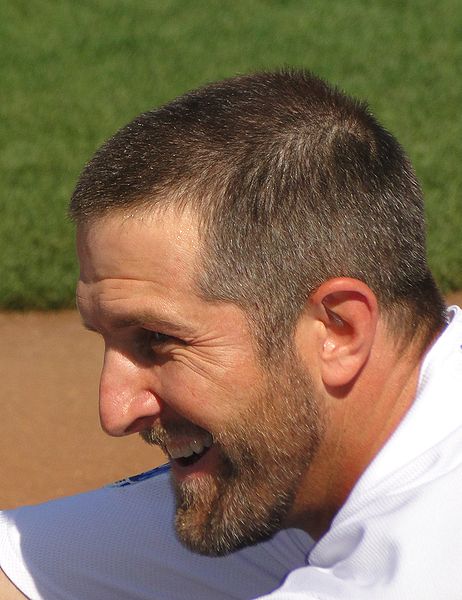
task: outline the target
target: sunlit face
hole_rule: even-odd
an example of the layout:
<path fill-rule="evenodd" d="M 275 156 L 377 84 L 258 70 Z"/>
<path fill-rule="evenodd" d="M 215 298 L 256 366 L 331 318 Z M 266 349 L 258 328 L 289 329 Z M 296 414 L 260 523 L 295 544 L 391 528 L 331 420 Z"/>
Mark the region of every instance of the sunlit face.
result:
<path fill-rule="evenodd" d="M 100 387 L 100 414 L 103 427 L 111 435 L 139 432 L 148 442 L 160 445 L 170 458 L 177 501 L 176 526 L 180 539 L 193 550 L 206 554 L 223 554 L 268 537 L 280 528 L 289 514 L 301 480 L 316 449 L 320 434 L 320 421 L 309 377 L 292 355 L 284 363 L 263 368 L 256 358 L 251 336 L 244 313 L 234 304 L 205 302 L 195 288 L 199 266 L 199 244 L 193 217 L 168 212 L 161 215 L 126 217 L 119 214 L 101 219 L 78 230 L 78 248 L 81 270 L 77 291 L 78 306 L 87 327 L 98 331 L 105 339 L 105 357 Z"/>

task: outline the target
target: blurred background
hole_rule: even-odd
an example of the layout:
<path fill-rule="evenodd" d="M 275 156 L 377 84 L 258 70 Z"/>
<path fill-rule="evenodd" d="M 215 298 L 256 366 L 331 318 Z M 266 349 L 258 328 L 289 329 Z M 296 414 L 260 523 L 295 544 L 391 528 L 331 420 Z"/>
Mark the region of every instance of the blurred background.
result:
<path fill-rule="evenodd" d="M 162 457 L 136 439 L 110 440 L 98 429 L 97 382 L 101 359 L 99 339 L 82 329 L 74 310 L 74 287 L 77 274 L 72 225 L 65 216 L 68 200 L 80 170 L 100 144 L 135 116 L 204 83 L 240 73 L 287 66 L 306 67 L 353 95 L 367 99 L 373 112 L 401 142 L 411 158 L 424 189 L 427 209 L 430 263 L 445 294 L 462 290 L 462 172 L 460 166 L 462 139 L 462 75 L 462 3 L 458 0 L 313 0 L 177 0 L 0 0 L 0 399 L 2 410 L 0 422 L 1 475 L 0 507 L 35 502 L 97 486 L 158 464 Z"/>

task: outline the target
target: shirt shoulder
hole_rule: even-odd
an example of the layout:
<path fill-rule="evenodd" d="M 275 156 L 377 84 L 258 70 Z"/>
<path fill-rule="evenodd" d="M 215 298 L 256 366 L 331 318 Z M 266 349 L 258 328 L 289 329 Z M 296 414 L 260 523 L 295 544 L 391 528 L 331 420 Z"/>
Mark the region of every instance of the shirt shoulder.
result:
<path fill-rule="evenodd" d="M 206 600 L 253 598 L 275 589 L 288 572 L 304 564 L 311 542 L 302 531 L 281 531 L 274 539 L 223 558 L 208 558 L 190 552 L 177 541 L 174 528 L 175 501 L 170 485 L 168 469 L 164 467 L 122 480 L 99 490 L 38 505 L 0 513 L 0 565 L 12 582 L 28 597 L 34 600 L 52 600 L 59 597 L 68 600 L 126 600 L 133 597 L 142 600 L 165 599 L 174 600 L 183 598 L 186 588 L 190 597 Z"/>

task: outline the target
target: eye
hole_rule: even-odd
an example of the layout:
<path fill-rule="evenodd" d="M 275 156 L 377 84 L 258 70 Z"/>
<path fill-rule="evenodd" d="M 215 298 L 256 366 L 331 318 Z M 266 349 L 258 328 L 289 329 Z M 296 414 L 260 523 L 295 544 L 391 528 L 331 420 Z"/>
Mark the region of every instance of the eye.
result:
<path fill-rule="evenodd" d="M 175 346 L 183 343 L 181 340 L 173 336 L 162 333 L 151 329 L 144 328 L 139 331 L 138 338 L 138 345 L 139 349 L 145 356 L 150 357 L 169 351 Z"/>
<path fill-rule="evenodd" d="M 151 346 L 158 346 L 163 344 L 172 339 L 171 336 L 166 335 L 162 333 L 155 331 L 146 330 L 148 335 L 148 339 Z"/>

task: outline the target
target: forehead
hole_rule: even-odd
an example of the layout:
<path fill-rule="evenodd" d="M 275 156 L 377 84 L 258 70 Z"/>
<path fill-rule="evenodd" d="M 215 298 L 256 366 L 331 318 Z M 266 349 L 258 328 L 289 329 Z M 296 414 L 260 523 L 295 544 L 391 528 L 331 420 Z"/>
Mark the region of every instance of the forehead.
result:
<path fill-rule="evenodd" d="M 223 344 L 225 340 L 244 349 L 250 347 L 247 321 L 241 309 L 231 303 L 217 303 L 204 300 L 197 290 L 198 275 L 201 271 L 199 256 L 200 243 L 195 218 L 187 213 L 166 212 L 158 215 L 111 215 L 77 227 L 77 245 L 81 270 L 77 291 L 77 304 L 85 324 L 101 333 L 119 331 L 138 323 L 187 340 L 217 340 L 217 344 Z"/>
<path fill-rule="evenodd" d="M 119 214 L 105 216 L 90 223 L 77 226 L 77 249 L 80 265 L 80 282 L 85 283 L 94 283 L 109 279 L 117 279 L 139 281 L 151 281 L 158 278 L 175 281 L 179 284 L 192 286 L 197 263 L 199 246 L 196 221 L 189 212 L 164 211 L 160 213 L 127 215 Z"/>

